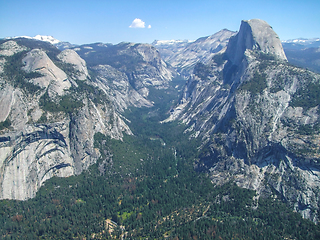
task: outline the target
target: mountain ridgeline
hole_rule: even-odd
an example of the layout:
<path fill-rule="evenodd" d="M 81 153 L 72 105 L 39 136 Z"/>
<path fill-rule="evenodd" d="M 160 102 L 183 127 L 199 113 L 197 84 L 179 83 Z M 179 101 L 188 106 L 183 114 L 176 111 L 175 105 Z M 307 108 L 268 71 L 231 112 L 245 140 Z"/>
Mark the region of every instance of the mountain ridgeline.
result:
<path fill-rule="evenodd" d="M 156 41 L 152 44 L 120 43 L 116 45 L 97 43 L 78 46 L 59 42 L 56 47 L 49 43 L 30 38 L 0 39 L 0 200 L 0 222 L 4 226 L 0 233 L 5 238 L 26 236 L 31 239 L 40 238 L 90 238 L 103 239 L 107 238 L 206 239 L 224 238 L 271 239 L 314 239 L 320 237 L 320 226 L 312 224 L 319 222 L 320 200 L 320 75 L 289 63 L 279 37 L 264 20 L 254 19 L 242 22 L 238 33 L 224 29 L 214 35 L 193 41 L 164 42 Z M 10 200 L 27 200 L 18 203 Z M 45 204 L 44 210 L 38 207 Z"/>
<path fill-rule="evenodd" d="M 208 65 L 198 64 L 195 69 L 194 74 L 188 81 L 179 104 L 171 110 L 170 116 L 166 121 L 171 121 L 177 119 L 187 124 L 194 137 L 202 139 L 203 151 L 195 167 L 200 171 L 206 171 L 214 183 L 219 184 L 232 180 L 242 187 L 255 190 L 261 195 L 270 194 L 274 191 L 278 192 L 293 208 L 307 218 L 318 221 L 319 197 L 319 169 L 320 165 L 319 156 L 319 75 L 309 71 L 288 64 L 279 39 L 268 24 L 260 20 L 242 21 L 239 33 L 230 39 L 225 53 L 221 57 L 224 61 L 217 61 L 215 56 Z"/>
<path fill-rule="evenodd" d="M 318 73 L 320 73 L 320 60 L 319 62 L 320 54 L 320 41 L 319 37 L 314 39 L 302 39 L 288 40 L 283 42 L 282 44 L 289 62 L 295 65 L 305 68 L 307 68 Z"/>
<path fill-rule="evenodd" d="M 21 38 L 12 40 L 5 40 L 1 42 L 1 90 L 0 94 L 1 110 L 0 118 L 1 124 L 1 157 L 0 199 L 17 199 L 24 200 L 35 196 L 37 191 L 44 181 L 54 176 L 66 177 L 75 174 L 79 174 L 97 161 L 100 155 L 94 148 L 94 135 L 99 132 L 116 139 L 121 139 L 124 133 L 131 135 L 132 133 L 121 113 L 130 106 L 139 107 L 145 106 L 149 107 L 153 105 L 146 97 L 149 91 L 146 86 L 151 85 L 158 88 L 167 87 L 172 78 L 172 73 L 161 59 L 154 48 L 148 45 L 121 44 L 110 50 L 105 46 L 110 53 L 105 59 L 99 59 L 100 56 L 93 56 L 89 53 L 85 54 L 89 59 L 87 63 L 75 50 L 67 49 L 61 52 L 51 44 L 37 40 Z M 114 58 L 112 66 L 107 64 L 106 59 Z M 127 51 L 123 54 L 117 55 L 117 51 L 122 52 Z M 89 70 L 86 64 L 91 64 Z M 83 49 L 90 48 L 84 45 Z M 103 57 L 105 52 L 101 51 Z M 95 63 L 100 60 L 100 64 Z"/>

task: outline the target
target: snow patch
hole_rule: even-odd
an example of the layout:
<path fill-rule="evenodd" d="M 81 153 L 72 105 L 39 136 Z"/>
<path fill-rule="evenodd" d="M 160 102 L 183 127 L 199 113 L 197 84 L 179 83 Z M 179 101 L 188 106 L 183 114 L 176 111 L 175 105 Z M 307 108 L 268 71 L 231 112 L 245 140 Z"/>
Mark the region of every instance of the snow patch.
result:
<path fill-rule="evenodd" d="M 58 40 L 51 36 L 37 35 L 35 37 L 25 36 L 21 36 L 9 37 L 5 39 L 11 39 L 24 38 L 38 40 L 48 42 L 52 44 L 57 44 L 61 42 L 62 41 Z"/>

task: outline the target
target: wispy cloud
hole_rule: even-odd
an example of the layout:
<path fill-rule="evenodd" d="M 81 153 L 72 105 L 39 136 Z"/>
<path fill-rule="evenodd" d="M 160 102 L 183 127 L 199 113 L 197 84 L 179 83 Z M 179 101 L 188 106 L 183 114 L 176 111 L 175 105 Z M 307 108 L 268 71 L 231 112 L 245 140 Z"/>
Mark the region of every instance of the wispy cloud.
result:
<path fill-rule="evenodd" d="M 145 22 L 138 18 L 136 18 L 136 20 L 135 18 L 129 27 L 130 28 L 145 28 L 146 26 L 145 27 Z M 149 25 L 146 27 L 150 29 L 151 27 L 151 25 Z"/>

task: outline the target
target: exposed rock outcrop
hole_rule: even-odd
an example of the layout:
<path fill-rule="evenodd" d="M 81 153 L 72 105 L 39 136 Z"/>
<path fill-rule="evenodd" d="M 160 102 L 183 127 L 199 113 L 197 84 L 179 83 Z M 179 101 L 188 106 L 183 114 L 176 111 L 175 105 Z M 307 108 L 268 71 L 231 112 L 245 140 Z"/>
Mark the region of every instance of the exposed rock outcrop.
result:
<path fill-rule="evenodd" d="M 69 81 L 66 73 L 56 66 L 43 50 L 38 49 L 34 49 L 27 53 L 27 54 L 22 60 L 24 67 L 22 69 L 28 73 L 32 72 L 36 72 L 43 76 L 31 79 L 31 82 L 35 85 L 37 85 L 42 88 L 48 88 L 48 92 L 50 96 L 55 96 L 56 94 L 63 95 L 65 90 L 70 89 L 71 85 L 70 81 Z"/>
<path fill-rule="evenodd" d="M 88 70 L 86 64 L 86 63 L 75 51 L 70 49 L 67 49 L 63 51 L 57 56 L 62 62 L 72 64 L 75 70 L 76 70 L 72 77 L 73 77 L 80 80 L 86 80 L 89 76 Z"/>
<path fill-rule="evenodd" d="M 142 97 L 147 98 L 148 96 L 150 87 L 161 88 L 167 88 L 169 83 L 175 75 L 175 71 L 168 66 L 161 58 L 160 53 L 152 45 L 146 44 L 124 43 L 126 42 L 115 45 L 100 43 L 80 46 L 74 49 L 87 63 L 91 67 L 95 67 L 101 65 L 108 65 L 121 72 L 126 75 L 132 88 L 138 92 Z"/>
<path fill-rule="evenodd" d="M 66 50 L 56 56 L 57 51 L 45 47 L 30 49 L 30 45 L 39 46 L 38 42 L 27 41 L 27 46 L 23 46 L 24 38 L 17 41 L 11 40 L 3 42 L 0 46 L 2 50 L 3 70 L 0 79 L 1 86 L 0 95 L 0 122 L 5 123 L 0 131 L 0 199 L 16 199 L 23 200 L 34 197 L 37 191 L 46 180 L 54 176 L 65 177 L 80 173 L 96 162 L 100 154 L 94 147 L 94 134 L 100 132 L 113 138 L 122 139 L 123 133 L 132 134 L 119 112 L 119 107 L 111 101 L 103 83 L 90 80 L 85 61 L 78 56 L 73 50 Z M 126 106 L 133 102 L 127 99 Z M 10 66 L 15 66 L 14 70 Z"/>
<path fill-rule="evenodd" d="M 163 88 L 167 87 L 173 76 L 174 72 L 168 68 L 157 50 L 152 45 L 123 43 L 116 46 L 104 44 L 94 44 L 90 46 L 80 46 L 77 51 L 87 59 L 88 63 L 74 50 L 67 49 L 61 52 L 50 44 L 30 39 L 18 38 L 13 40 L 4 40 L 0 46 L 0 68 L 1 72 L 0 109 L 0 121 L 4 127 L 0 130 L 0 199 L 17 199 L 22 200 L 34 197 L 37 191 L 44 181 L 54 176 L 65 177 L 75 174 L 79 174 L 97 161 L 100 154 L 94 147 L 94 137 L 97 132 L 104 134 L 116 139 L 122 139 L 123 133 L 132 134 L 121 113 L 130 106 L 141 107 L 149 107 L 153 105 L 147 98 L 149 91 L 148 87 Z M 87 63 L 94 74 L 93 78 L 89 74 Z"/>
<path fill-rule="evenodd" d="M 162 56 L 165 55 L 164 60 L 177 70 L 183 77 L 187 78 L 191 75 L 196 64 L 199 62 L 206 64 L 210 62 L 213 56 L 214 56 L 225 51 L 229 40 L 232 36 L 236 34 L 235 32 L 224 29 L 210 36 L 197 39 L 196 41 L 184 43 L 183 46 L 180 42 L 174 43 L 170 42 L 166 43 L 158 44 L 154 42 L 155 47 L 158 48 Z"/>
<path fill-rule="evenodd" d="M 141 107 L 151 107 L 153 104 L 141 95 L 130 85 L 129 80 L 126 74 L 108 65 L 99 65 L 92 68 L 97 74 L 97 82 L 98 86 L 106 92 L 110 96 L 110 100 L 114 103 L 118 110 L 122 112 L 130 106 Z"/>
<path fill-rule="evenodd" d="M 273 195 L 274 191 L 289 202 L 294 210 L 315 222 L 319 221 L 320 179 L 319 136 L 319 105 L 320 101 L 318 95 L 320 76 L 312 72 L 289 65 L 283 52 L 280 41 L 269 25 L 261 20 L 242 21 L 239 33 L 230 39 L 223 61 L 217 61 L 213 59 L 208 65 L 198 64 L 194 70 L 194 74 L 188 81 L 179 105 L 172 109 L 171 115 L 166 121 L 177 119 L 189 125 L 187 131 L 191 131 L 194 137 L 202 138 L 203 144 L 203 153 L 196 164 L 197 170 L 209 172 L 212 182 L 222 184 L 231 180 L 236 182 L 239 186 L 255 190 L 260 196 Z"/>
<path fill-rule="evenodd" d="M 2 44 L 1 43 L 0 54 L 2 56 L 11 56 L 17 53 L 21 52 L 28 49 L 24 46 L 21 46 L 14 41 L 10 40 L 11 41 L 7 41 Z"/>
<path fill-rule="evenodd" d="M 66 177 L 74 174 L 74 162 L 70 154 L 69 129 L 68 123 L 56 123 L 49 125 L 41 125 L 37 126 L 28 125 L 23 131 L 15 132 L 10 132 L 1 136 L 0 149 L 1 156 L 0 179 L 0 195 L 1 199 L 17 199 L 22 200 L 34 197 L 37 191 L 44 181 L 54 176 Z"/>
<path fill-rule="evenodd" d="M 242 21 L 240 28 L 239 33 L 230 39 L 226 52 L 226 55 L 229 61 L 236 65 L 239 65 L 243 58 L 244 54 L 246 50 L 256 50 L 262 52 L 266 54 L 271 54 L 276 56 L 283 61 L 287 59 L 283 50 L 281 42 L 277 34 L 273 30 L 269 24 L 262 20 L 258 19 L 253 19 L 246 21 Z"/>

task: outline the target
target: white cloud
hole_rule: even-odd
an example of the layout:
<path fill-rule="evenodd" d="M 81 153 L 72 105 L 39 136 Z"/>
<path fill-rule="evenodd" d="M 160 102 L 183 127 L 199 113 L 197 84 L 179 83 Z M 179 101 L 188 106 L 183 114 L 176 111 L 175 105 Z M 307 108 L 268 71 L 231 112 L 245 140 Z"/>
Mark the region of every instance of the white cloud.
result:
<path fill-rule="evenodd" d="M 144 23 L 141 19 L 137 18 L 135 19 L 134 19 L 132 23 L 129 27 L 130 28 L 145 28 L 145 21 Z M 150 24 L 148 27 L 150 26 L 151 28 Z"/>
<path fill-rule="evenodd" d="M 148 25 L 149 30 L 151 27 L 151 25 Z"/>

